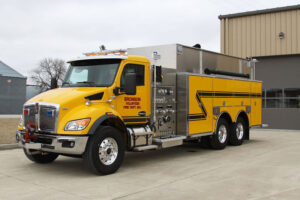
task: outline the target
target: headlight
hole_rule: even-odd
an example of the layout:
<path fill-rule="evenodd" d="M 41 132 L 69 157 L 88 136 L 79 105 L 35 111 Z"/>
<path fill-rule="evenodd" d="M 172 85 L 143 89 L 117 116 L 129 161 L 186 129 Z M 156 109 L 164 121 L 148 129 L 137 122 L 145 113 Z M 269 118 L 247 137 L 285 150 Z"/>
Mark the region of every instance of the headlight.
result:
<path fill-rule="evenodd" d="M 85 118 L 87 119 L 81 119 L 68 122 L 65 127 L 65 131 L 77 131 L 84 130 L 88 125 L 90 121 L 90 118 Z"/>

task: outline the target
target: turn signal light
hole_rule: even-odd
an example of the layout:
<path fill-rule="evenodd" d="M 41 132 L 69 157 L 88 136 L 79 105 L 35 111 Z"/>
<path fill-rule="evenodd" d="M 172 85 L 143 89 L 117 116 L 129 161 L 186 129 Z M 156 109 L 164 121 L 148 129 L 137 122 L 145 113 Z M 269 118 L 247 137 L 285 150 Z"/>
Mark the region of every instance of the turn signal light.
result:
<path fill-rule="evenodd" d="M 87 126 L 90 120 L 91 119 L 81 119 L 83 120 L 79 120 L 75 121 L 76 125 L 78 126 L 82 126 L 83 127 Z"/>
<path fill-rule="evenodd" d="M 84 130 L 88 125 L 90 121 L 90 118 L 85 118 L 87 119 L 82 119 L 71 121 L 66 124 L 65 129 L 67 131 L 77 131 Z"/>

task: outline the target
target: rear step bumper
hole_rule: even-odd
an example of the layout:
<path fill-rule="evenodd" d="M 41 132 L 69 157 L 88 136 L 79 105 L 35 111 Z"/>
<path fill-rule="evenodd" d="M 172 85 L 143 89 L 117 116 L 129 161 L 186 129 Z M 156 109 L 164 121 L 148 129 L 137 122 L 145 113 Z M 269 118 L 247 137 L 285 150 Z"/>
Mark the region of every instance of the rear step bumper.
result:
<path fill-rule="evenodd" d="M 45 152 L 50 152 L 62 154 L 82 155 L 84 153 L 88 139 L 88 136 L 65 136 L 53 135 L 37 134 L 38 138 L 38 141 L 43 141 L 41 142 L 33 142 L 25 143 L 24 136 L 24 132 L 18 131 L 17 132 L 16 137 L 17 143 L 27 151 L 31 150 L 35 150 Z"/>

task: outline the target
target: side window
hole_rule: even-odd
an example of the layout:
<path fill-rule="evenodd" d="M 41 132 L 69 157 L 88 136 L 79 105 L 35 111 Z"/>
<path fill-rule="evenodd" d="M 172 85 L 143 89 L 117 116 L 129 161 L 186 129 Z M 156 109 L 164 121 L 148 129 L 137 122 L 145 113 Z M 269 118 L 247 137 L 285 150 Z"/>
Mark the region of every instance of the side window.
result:
<path fill-rule="evenodd" d="M 137 86 L 143 86 L 144 84 L 144 75 L 145 77 L 144 73 L 145 69 L 144 65 L 132 64 L 127 64 L 124 68 L 123 73 L 122 71 L 121 82 L 121 87 L 123 87 L 125 83 L 125 74 L 128 73 L 136 73 L 136 80 Z"/>

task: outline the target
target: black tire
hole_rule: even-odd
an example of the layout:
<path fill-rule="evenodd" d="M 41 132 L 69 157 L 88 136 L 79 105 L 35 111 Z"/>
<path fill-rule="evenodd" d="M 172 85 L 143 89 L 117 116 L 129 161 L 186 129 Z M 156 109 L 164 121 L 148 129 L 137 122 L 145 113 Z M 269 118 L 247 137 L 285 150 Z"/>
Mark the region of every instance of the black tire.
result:
<path fill-rule="evenodd" d="M 229 144 L 235 146 L 243 145 L 242 144 L 245 137 L 246 131 L 246 124 L 243 118 L 239 117 L 236 122 L 231 125 L 230 135 L 229 140 Z"/>
<path fill-rule="evenodd" d="M 43 152 L 36 154 L 35 155 L 36 151 L 31 150 L 29 153 L 25 150 L 27 149 L 23 149 L 25 154 L 28 159 L 34 162 L 42 164 L 45 164 L 53 162 L 59 155 L 60 154 L 52 153 L 47 153 L 49 152 L 45 153 Z"/>
<path fill-rule="evenodd" d="M 203 136 L 202 138 L 201 136 L 200 142 L 200 146 L 205 149 L 210 149 L 211 147 L 209 139 L 209 136 Z"/>
<path fill-rule="evenodd" d="M 228 141 L 229 135 L 229 127 L 228 123 L 224 118 L 220 118 L 217 125 L 216 132 L 212 135 L 209 138 L 210 144 L 213 149 L 219 149 L 217 150 L 224 149 L 226 146 Z M 224 134 L 224 138 L 220 136 Z M 220 129 L 220 133 L 219 131 Z"/>
<path fill-rule="evenodd" d="M 89 139 L 85 152 L 83 156 L 85 166 L 92 172 L 98 175 L 102 174 L 103 175 L 111 174 L 117 171 L 121 165 L 123 161 L 125 152 L 125 147 L 124 140 L 121 133 L 118 129 L 108 126 L 103 126 L 96 131 Z M 109 163 L 112 159 L 100 159 L 100 156 L 104 156 L 105 158 L 109 158 L 109 156 L 114 156 L 112 155 L 116 155 L 113 162 Z M 105 148 L 100 148 L 101 145 L 107 145 L 111 143 L 111 146 L 105 146 L 108 150 L 104 150 Z M 98 151 L 102 149 L 102 153 Z M 115 153 L 117 148 L 117 154 Z M 117 147 L 115 145 L 116 142 Z"/>

